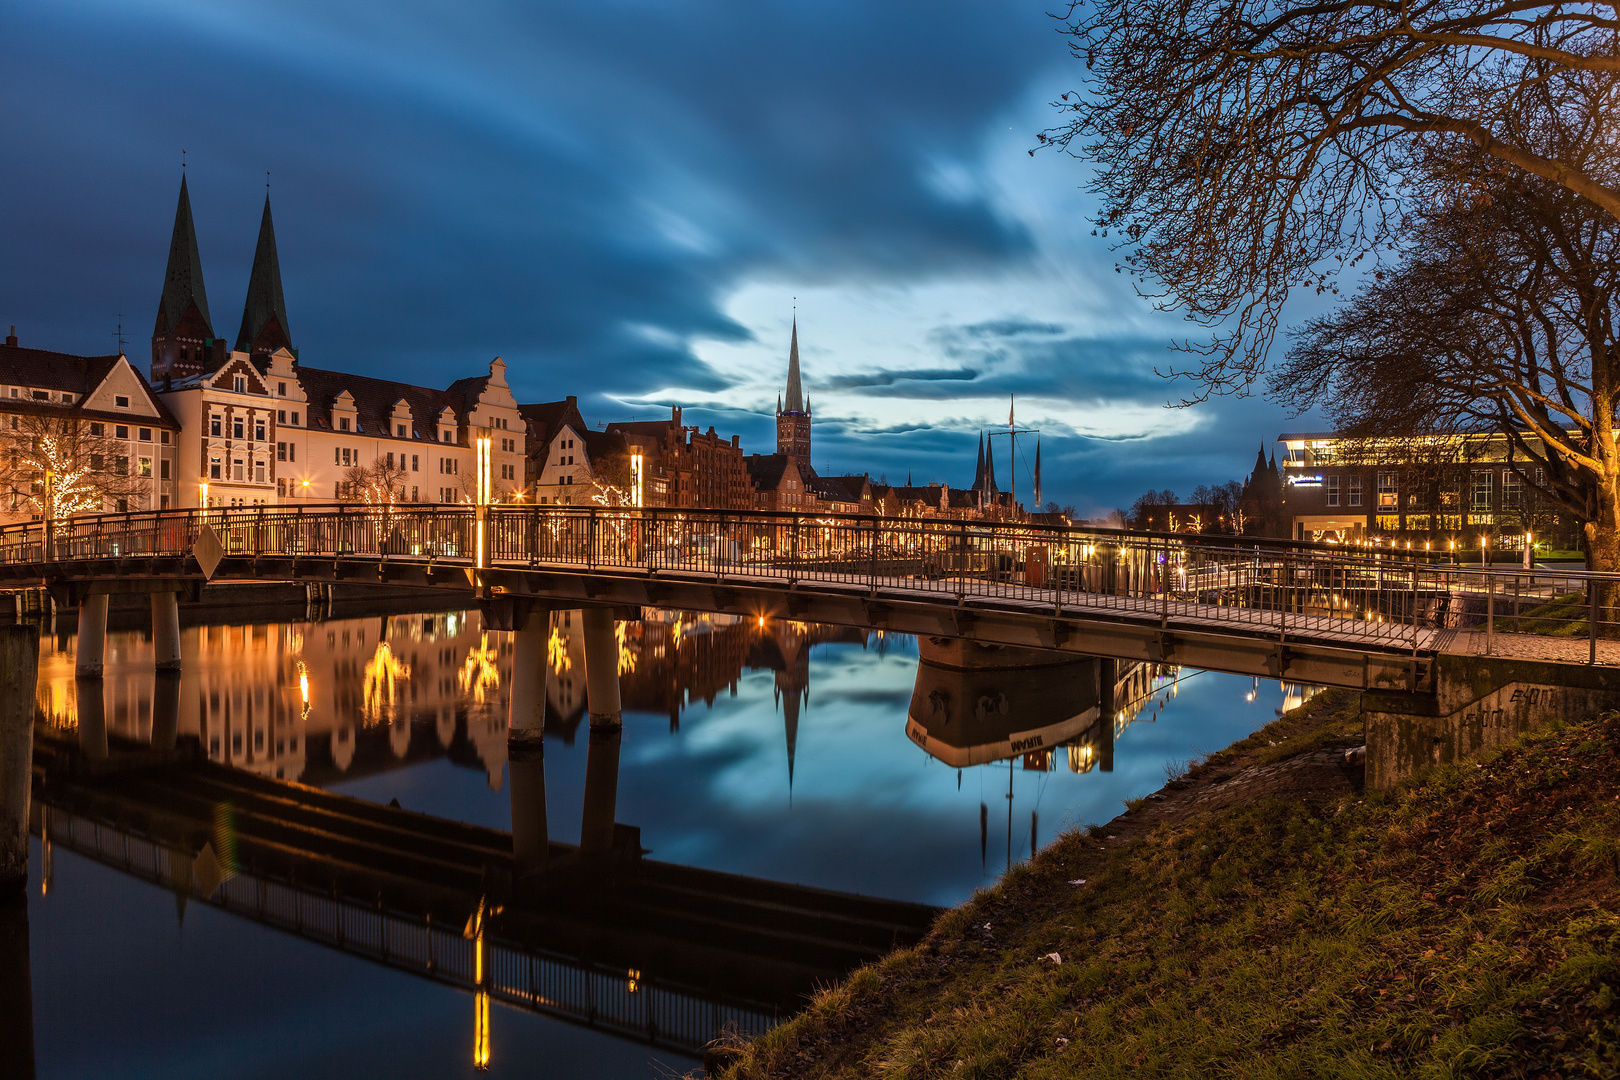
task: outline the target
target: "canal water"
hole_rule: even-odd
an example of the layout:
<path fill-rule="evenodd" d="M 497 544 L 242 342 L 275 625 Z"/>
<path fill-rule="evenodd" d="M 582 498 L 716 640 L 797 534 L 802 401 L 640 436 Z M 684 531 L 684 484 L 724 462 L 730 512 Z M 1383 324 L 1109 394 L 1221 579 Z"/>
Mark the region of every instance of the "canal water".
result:
<path fill-rule="evenodd" d="M 1106 820 L 1165 781 L 1167 769 L 1247 735 L 1299 701 L 1301 688 L 1201 672 L 1139 667 L 1118 671 L 1112 721 L 1099 713 L 1096 666 L 1052 665 L 1044 658 L 821 626 L 647 610 L 643 622 L 622 624 L 619 662 L 625 711 L 615 821 L 638 827 L 649 860 L 935 906 L 959 903 L 1068 828 Z M 43 850 L 35 838 L 27 910 L 36 1057 L 39 1077 L 448 1077 L 475 1074 L 475 1005 L 469 994 L 248 920 L 192 895 L 148 883 L 71 850 Z M 178 730 L 213 760 L 255 773 L 499 830 L 511 829 L 506 730 L 510 635 L 483 629 L 476 610 L 185 629 Z M 487 1076 L 664 1077 L 698 1070 L 696 1058 L 498 1003 L 480 1037 Z M 158 715 L 149 641 L 135 632 L 110 634 L 102 683 L 75 683 L 71 634 L 42 640 L 39 704 L 49 725 L 114 740 L 149 740 Z M 557 613 L 550 641 L 544 797 L 552 840 L 579 838 L 588 742 L 583 647 L 576 614 Z"/>

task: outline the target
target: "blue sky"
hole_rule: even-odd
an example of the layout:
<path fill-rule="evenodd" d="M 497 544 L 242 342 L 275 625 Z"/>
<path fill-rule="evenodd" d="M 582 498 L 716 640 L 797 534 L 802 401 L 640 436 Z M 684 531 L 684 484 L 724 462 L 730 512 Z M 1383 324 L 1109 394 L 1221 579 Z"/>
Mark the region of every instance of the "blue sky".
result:
<path fill-rule="evenodd" d="M 1155 376 L 1185 325 L 1137 298 L 1089 223 L 1083 164 L 1030 147 L 1080 73 L 1039 2 L 784 4 L 600 0 L 584 3 L 57 0 L 5 6 L 0 22 L 0 133 L 10 166 L 0 174 L 0 324 L 16 324 L 23 344 L 79 352 L 107 352 L 120 312 L 132 357 L 145 360 L 184 150 L 216 332 L 235 335 L 268 169 L 292 334 L 306 363 L 442 385 L 503 355 L 522 401 L 577 394 L 589 422 L 654 417 L 681 403 L 688 418 L 768 452 L 796 297 L 806 389 L 815 405 L 815 467 L 968 484 L 980 427 L 1006 421 L 1008 394 L 1018 394 L 1020 419 L 1042 429 L 1047 496 L 1091 512 L 1128 504 L 1144 487 L 1189 489 L 1245 475 L 1259 443 L 1300 424 L 1267 402 L 1229 400 L 1186 411 L 1162 407 L 1178 390 Z"/>

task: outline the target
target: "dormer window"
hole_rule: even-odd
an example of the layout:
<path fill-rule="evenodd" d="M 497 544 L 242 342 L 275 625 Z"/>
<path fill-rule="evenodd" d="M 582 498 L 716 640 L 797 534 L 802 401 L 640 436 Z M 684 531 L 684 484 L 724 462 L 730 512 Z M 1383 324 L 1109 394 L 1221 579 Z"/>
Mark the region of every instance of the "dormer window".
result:
<path fill-rule="evenodd" d="M 48 391 L 38 390 L 31 391 L 32 399 L 40 401 L 49 401 L 49 395 Z"/>
<path fill-rule="evenodd" d="M 450 429 L 444 429 L 442 436 L 442 441 L 447 442 L 452 441 L 452 435 Z"/>
<path fill-rule="evenodd" d="M 114 399 L 115 407 L 120 408 L 130 408 L 130 397 L 123 395 L 116 395 Z"/>
<path fill-rule="evenodd" d="M 345 417 L 339 419 L 339 430 L 344 431 L 350 431 L 350 423 L 349 418 Z"/>
<path fill-rule="evenodd" d="M 406 424 L 396 424 L 396 437 L 402 438 L 406 437 Z"/>
<path fill-rule="evenodd" d="M 285 397 L 287 393 L 285 382 L 278 382 L 278 396 Z"/>
<path fill-rule="evenodd" d="M 233 382 L 234 393 L 247 393 L 246 376 L 239 375 L 234 377 Z"/>
<path fill-rule="evenodd" d="M 74 401 L 74 395 L 70 393 L 65 392 L 61 394 L 61 399 L 64 404 L 72 404 Z"/>

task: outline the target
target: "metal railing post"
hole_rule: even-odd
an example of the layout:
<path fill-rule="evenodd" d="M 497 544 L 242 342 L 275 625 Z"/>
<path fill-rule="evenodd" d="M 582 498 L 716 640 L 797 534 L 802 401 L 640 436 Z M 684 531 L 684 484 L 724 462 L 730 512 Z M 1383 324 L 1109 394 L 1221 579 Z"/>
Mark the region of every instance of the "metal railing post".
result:
<path fill-rule="evenodd" d="M 1486 604 L 1487 610 L 1486 614 L 1487 632 L 1486 655 L 1490 655 L 1493 649 L 1494 641 L 1494 581 L 1487 575 L 1485 580 L 1486 588 Z"/>
<path fill-rule="evenodd" d="M 1599 589 L 1599 582 L 1595 579 L 1588 578 L 1589 604 L 1589 665 L 1595 665 L 1596 656 L 1597 630 L 1599 607 L 1598 597 Z"/>

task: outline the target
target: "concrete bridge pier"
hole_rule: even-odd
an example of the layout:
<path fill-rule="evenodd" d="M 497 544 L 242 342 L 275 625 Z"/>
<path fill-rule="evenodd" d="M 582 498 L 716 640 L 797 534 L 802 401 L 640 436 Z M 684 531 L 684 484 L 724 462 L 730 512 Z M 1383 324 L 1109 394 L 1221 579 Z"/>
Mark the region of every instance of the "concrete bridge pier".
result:
<path fill-rule="evenodd" d="M 550 611 L 536 608 L 528 612 L 522 623 L 514 629 L 509 708 L 509 746 L 515 750 L 520 747 L 540 747 L 543 743 L 549 665 Z"/>
<path fill-rule="evenodd" d="M 580 848 L 584 855 L 607 855 L 614 845 L 614 822 L 622 726 L 620 691 L 618 676 L 618 649 L 613 612 L 610 608 L 587 608 L 582 611 L 586 664 L 587 696 L 590 726 Z"/>
<path fill-rule="evenodd" d="M 178 592 L 167 591 L 151 593 L 152 627 L 154 654 L 154 664 L 157 671 L 179 671 L 182 657 L 178 602 Z"/>
<path fill-rule="evenodd" d="M 76 640 L 76 674 L 79 679 L 100 678 L 102 674 L 108 614 L 109 596 L 105 593 L 93 593 L 81 597 L 79 604 L 79 619 Z"/>
<path fill-rule="evenodd" d="M 26 885 L 29 844 L 29 805 L 32 775 L 32 746 L 38 655 L 38 630 L 29 624 L 0 627 L 0 901 L 8 892 L 21 892 Z"/>

